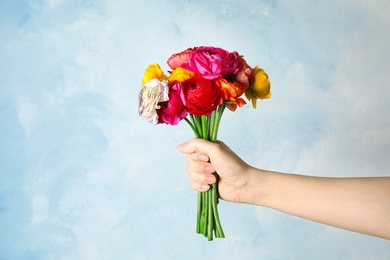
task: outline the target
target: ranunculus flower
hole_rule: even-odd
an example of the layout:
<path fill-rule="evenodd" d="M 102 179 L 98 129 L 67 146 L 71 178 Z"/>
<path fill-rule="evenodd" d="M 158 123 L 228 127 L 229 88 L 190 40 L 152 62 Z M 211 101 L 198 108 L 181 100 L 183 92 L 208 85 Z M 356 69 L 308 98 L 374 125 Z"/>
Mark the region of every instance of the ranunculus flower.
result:
<path fill-rule="evenodd" d="M 179 81 L 174 81 L 172 85 L 169 88 L 169 94 L 168 92 L 169 100 L 160 104 L 162 108 L 157 111 L 160 119 L 164 122 L 171 125 L 176 125 L 183 119 L 187 116 L 187 112 L 184 107 L 186 101 L 184 96 L 183 87 Z"/>
<path fill-rule="evenodd" d="M 244 93 L 246 89 L 245 85 L 238 82 L 232 83 L 223 78 L 221 78 L 217 80 L 216 79 L 215 84 L 219 90 L 226 106 L 232 111 L 236 111 L 237 105 L 241 107 L 247 103 L 240 97 L 243 93 Z"/>
<path fill-rule="evenodd" d="M 252 75 L 250 79 L 250 84 L 249 88 L 245 91 L 245 94 L 248 99 L 252 101 L 252 104 L 255 109 L 256 105 L 257 99 L 266 99 L 271 97 L 270 88 L 270 82 L 267 75 L 264 70 L 256 66 L 252 71 Z"/>
<path fill-rule="evenodd" d="M 194 49 L 195 48 L 189 48 L 179 53 L 176 53 L 171 56 L 167 61 L 168 66 L 173 70 L 177 69 L 177 68 L 181 67 L 182 64 L 187 63 L 188 63 L 190 57 Z"/>
<path fill-rule="evenodd" d="M 169 97 L 168 96 L 168 81 L 166 80 L 161 81 L 157 79 L 153 78 L 144 84 L 139 94 L 139 107 L 138 111 L 140 116 L 146 119 L 150 122 L 154 124 L 158 124 L 159 123 L 157 111 L 160 107 L 159 103 L 162 102 L 168 101 Z"/>
<path fill-rule="evenodd" d="M 238 56 L 238 71 L 235 76 L 235 80 L 240 83 L 247 87 L 249 86 L 249 78 L 251 77 L 252 73 L 252 68 L 248 65 L 243 57 L 243 56 L 237 54 Z"/>
<path fill-rule="evenodd" d="M 157 79 L 161 81 L 166 80 L 167 78 L 167 77 L 163 72 L 160 67 L 157 63 L 155 63 L 150 65 L 146 68 L 142 82 L 142 86 L 147 82 L 151 80 L 152 79 Z"/>
<path fill-rule="evenodd" d="M 182 82 L 194 76 L 195 74 L 194 72 L 181 68 L 177 68 L 169 75 L 168 80 L 170 82 L 177 81 Z"/>
<path fill-rule="evenodd" d="M 204 78 L 201 75 L 197 74 L 195 76 L 181 83 L 184 89 L 184 94 L 186 99 L 186 103 L 185 107 L 188 113 L 192 114 L 197 116 L 208 115 L 217 108 L 217 106 L 223 103 L 223 100 L 219 93 L 218 88 L 214 85 L 213 81 L 208 80 Z"/>
<path fill-rule="evenodd" d="M 224 77 L 230 74 L 235 74 L 238 70 L 238 55 L 236 52 L 232 53 L 220 48 L 213 47 L 202 46 L 193 49 L 189 56 L 188 63 L 184 63 L 180 66 L 201 75 L 206 79 L 213 80 L 222 77 Z"/>

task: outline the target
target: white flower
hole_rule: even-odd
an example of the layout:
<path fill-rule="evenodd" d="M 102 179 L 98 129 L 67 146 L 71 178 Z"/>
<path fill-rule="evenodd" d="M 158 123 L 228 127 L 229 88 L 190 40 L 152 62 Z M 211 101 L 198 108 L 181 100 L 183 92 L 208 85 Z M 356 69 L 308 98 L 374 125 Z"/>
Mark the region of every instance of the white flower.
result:
<path fill-rule="evenodd" d="M 139 107 L 138 111 L 140 116 L 146 119 L 150 122 L 154 124 L 158 124 L 158 118 L 157 109 L 160 109 L 159 102 L 164 102 L 169 100 L 168 93 L 168 81 L 166 80 L 161 81 L 157 79 L 152 79 L 145 83 L 141 90 L 139 94 Z"/>

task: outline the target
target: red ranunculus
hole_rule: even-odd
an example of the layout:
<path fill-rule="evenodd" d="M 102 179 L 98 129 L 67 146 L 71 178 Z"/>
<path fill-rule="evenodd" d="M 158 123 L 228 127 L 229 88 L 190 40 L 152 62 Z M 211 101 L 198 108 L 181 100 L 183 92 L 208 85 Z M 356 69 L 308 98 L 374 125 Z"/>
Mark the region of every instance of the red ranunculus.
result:
<path fill-rule="evenodd" d="M 186 69 L 190 70 L 198 74 L 200 74 L 205 78 L 211 80 L 227 76 L 228 75 L 237 73 L 239 64 L 238 63 L 238 55 L 236 52 L 232 53 L 220 48 L 212 47 L 202 46 L 193 49 L 189 57 L 188 63 L 183 63 L 181 66 Z"/>
<path fill-rule="evenodd" d="M 213 81 L 208 80 L 204 78 L 201 75 L 197 74 L 195 76 L 181 83 L 184 89 L 184 94 L 186 99 L 186 103 L 185 107 L 188 113 L 192 114 L 197 116 L 208 115 L 217 108 L 217 106 L 223 103 L 223 100 L 218 90 Z"/>

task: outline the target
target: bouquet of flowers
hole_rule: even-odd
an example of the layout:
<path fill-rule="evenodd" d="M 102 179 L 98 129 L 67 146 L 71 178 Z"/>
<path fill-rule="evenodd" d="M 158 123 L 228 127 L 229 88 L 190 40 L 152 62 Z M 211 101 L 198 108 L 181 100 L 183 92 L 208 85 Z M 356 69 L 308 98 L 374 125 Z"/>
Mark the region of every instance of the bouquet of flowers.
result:
<path fill-rule="evenodd" d="M 226 107 L 231 111 L 235 111 L 237 107 L 241 107 L 246 104 L 245 100 L 240 96 L 245 95 L 255 109 L 257 99 L 271 98 L 269 77 L 262 69 L 257 66 L 253 68 L 248 65 L 243 56 L 235 52 L 230 52 L 217 47 L 201 46 L 187 49 L 179 53 L 175 53 L 166 61 L 171 70 L 165 74 L 159 65 L 155 63 L 148 66 L 145 71 L 139 96 L 139 115 L 153 124 L 165 124 L 176 125 L 183 119 L 188 123 L 197 138 L 203 138 L 216 143 L 219 124 L 223 113 Z M 213 235 L 217 238 L 224 238 L 224 234 L 220 223 L 217 206 L 219 197 L 217 183 L 211 185 L 209 191 L 198 193 L 197 223 L 196 232 L 207 237 L 209 241 L 213 239 Z"/>

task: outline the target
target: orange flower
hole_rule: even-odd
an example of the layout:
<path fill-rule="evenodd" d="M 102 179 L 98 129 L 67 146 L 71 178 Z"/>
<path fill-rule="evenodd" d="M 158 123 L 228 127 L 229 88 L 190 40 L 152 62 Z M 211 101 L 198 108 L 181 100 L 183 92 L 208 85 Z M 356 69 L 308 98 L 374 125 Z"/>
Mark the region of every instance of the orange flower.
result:
<path fill-rule="evenodd" d="M 222 97 L 225 102 L 226 106 L 232 111 L 236 111 L 237 105 L 241 107 L 247 103 L 241 98 L 240 97 L 245 91 L 246 87 L 244 84 L 236 82 L 232 83 L 223 78 L 220 78 L 214 82 L 220 91 Z"/>
<path fill-rule="evenodd" d="M 257 99 L 266 99 L 271 97 L 270 88 L 270 82 L 267 75 L 264 70 L 256 66 L 252 71 L 252 75 L 250 79 L 250 83 L 249 87 L 245 92 L 245 94 L 249 101 L 252 101 L 252 104 L 255 109 L 256 105 Z"/>

